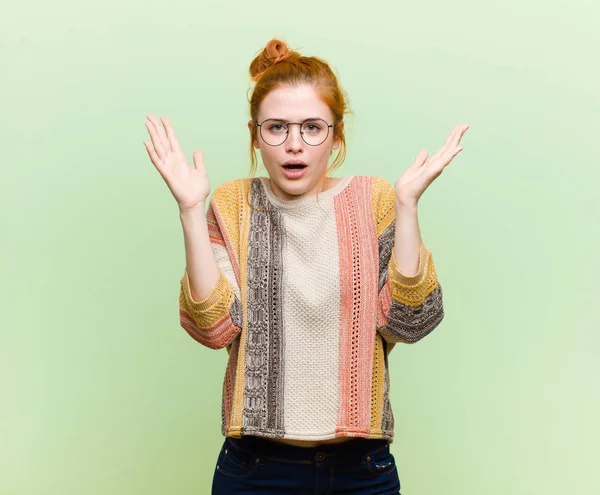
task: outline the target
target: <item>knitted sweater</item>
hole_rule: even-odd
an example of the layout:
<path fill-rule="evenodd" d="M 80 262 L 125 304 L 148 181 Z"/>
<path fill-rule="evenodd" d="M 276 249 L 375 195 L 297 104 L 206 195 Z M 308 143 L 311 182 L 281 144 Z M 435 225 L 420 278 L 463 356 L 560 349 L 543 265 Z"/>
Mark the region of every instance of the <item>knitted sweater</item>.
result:
<path fill-rule="evenodd" d="M 200 302 L 192 299 L 187 270 L 180 281 L 180 325 L 197 341 L 212 349 L 226 348 L 229 358 L 224 377 L 221 415 L 223 436 L 238 437 L 246 435 L 315 441 L 343 436 L 385 439 L 393 443 L 394 419 L 389 397 L 388 355 L 396 343 L 414 343 L 430 333 L 444 317 L 441 287 L 437 279 L 431 252 L 421 243 L 418 273 L 409 277 L 400 272 L 393 253 L 395 226 L 395 190 L 387 180 L 374 176 L 349 176 L 318 195 L 283 201 L 272 192 L 267 176 L 223 182 L 213 193 L 206 213 L 211 244 L 219 267 L 219 280 L 210 294 Z"/>

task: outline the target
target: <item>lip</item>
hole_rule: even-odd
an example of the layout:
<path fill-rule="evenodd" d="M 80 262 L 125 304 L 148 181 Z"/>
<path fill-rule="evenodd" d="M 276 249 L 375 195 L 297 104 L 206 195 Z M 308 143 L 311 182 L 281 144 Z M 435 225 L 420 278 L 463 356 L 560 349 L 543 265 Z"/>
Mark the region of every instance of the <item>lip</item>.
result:
<path fill-rule="evenodd" d="M 300 164 L 305 166 L 309 166 L 304 162 L 305 161 L 292 159 L 287 161 L 283 164 L 282 163 L 282 167 L 286 165 L 296 164 Z"/>
<path fill-rule="evenodd" d="M 289 160 L 284 163 L 281 167 L 282 172 L 285 177 L 290 180 L 297 180 L 302 178 L 307 172 L 309 167 L 306 163 L 300 160 Z M 297 164 L 304 165 L 304 168 L 297 170 L 289 170 L 285 168 L 285 165 L 290 165 L 293 164 Z"/>

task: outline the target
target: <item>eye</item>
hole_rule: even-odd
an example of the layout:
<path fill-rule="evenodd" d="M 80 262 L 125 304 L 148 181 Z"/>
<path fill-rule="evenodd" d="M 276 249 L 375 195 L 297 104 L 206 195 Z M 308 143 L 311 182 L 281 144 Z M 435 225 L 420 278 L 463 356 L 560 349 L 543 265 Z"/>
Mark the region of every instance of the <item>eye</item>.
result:
<path fill-rule="evenodd" d="M 315 132 L 321 130 L 322 127 L 318 124 L 313 123 L 309 123 L 304 126 L 304 128 L 309 132 Z"/>

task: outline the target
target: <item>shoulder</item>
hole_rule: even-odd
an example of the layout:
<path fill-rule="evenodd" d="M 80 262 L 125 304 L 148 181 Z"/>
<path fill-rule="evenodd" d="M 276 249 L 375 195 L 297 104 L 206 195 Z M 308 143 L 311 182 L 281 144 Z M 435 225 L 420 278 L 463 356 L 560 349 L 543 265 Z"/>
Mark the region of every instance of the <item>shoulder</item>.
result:
<path fill-rule="evenodd" d="M 394 196 L 394 186 L 385 178 L 378 176 L 368 176 L 371 181 L 371 185 L 374 196 Z"/>
<path fill-rule="evenodd" d="M 394 187 L 386 178 L 378 176 L 370 175 L 359 175 L 353 177 L 355 182 L 370 188 L 372 196 L 377 198 L 383 195 L 386 196 L 394 196 Z"/>
<path fill-rule="evenodd" d="M 378 209 L 382 208 L 387 209 L 394 204 L 395 192 L 394 186 L 385 178 L 378 176 L 360 176 L 359 179 L 367 182 L 371 190 L 371 195 L 374 207 Z"/>
<path fill-rule="evenodd" d="M 395 211 L 395 187 L 385 178 L 377 176 L 366 176 L 370 181 L 372 204 L 373 213 L 378 232 L 379 234 L 388 227 L 394 219 Z"/>
<path fill-rule="evenodd" d="M 233 208 L 238 209 L 241 207 L 244 196 L 244 191 L 246 191 L 250 185 L 252 180 L 251 178 L 238 178 L 221 183 L 213 190 L 210 202 L 215 207 L 219 209 L 231 209 Z"/>
<path fill-rule="evenodd" d="M 245 179 L 235 179 L 227 181 L 220 184 L 213 190 L 212 197 L 215 198 L 219 198 L 231 195 L 238 193 L 241 186 L 241 182 Z"/>

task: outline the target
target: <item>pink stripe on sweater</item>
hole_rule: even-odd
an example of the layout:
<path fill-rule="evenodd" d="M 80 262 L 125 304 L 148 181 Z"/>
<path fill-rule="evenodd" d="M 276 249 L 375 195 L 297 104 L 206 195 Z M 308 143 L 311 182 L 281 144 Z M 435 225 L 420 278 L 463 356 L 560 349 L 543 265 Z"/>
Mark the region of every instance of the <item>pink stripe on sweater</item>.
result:
<path fill-rule="evenodd" d="M 212 349 L 219 349 L 225 347 L 238 333 L 237 327 L 234 325 L 229 313 L 216 320 L 214 324 L 207 328 L 201 328 L 197 326 L 190 314 L 180 308 L 180 324 L 188 333 L 193 338 L 200 343 Z"/>
<path fill-rule="evenodd" d="M 340 396 L 337 425 L 337 431 L 361 431 L 366 433 L 370 431 L 372 369 L 378 305 L 377 300 L 373 295 L 377 294 L 378 260 L 377 236 L 373 235 L 375 228 L 372 216 L 357 213 L 371 203 L 371 194 L 369 177 L 362 179 L 353 181 L 354 187 L 346 190 L 335 198 L 335 211 L 340 233 L 344 233 L 349 242 L 339 242 L 339 263 L 341 295 L 339 368 Z"/>

